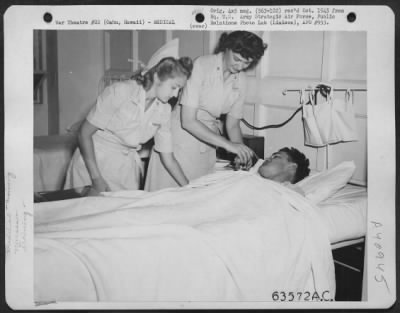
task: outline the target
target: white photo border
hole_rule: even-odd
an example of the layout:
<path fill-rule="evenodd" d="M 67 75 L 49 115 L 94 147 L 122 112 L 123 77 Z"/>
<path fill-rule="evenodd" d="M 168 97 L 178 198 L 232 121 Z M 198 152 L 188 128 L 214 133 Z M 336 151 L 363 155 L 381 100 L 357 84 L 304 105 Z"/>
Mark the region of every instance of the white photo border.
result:
<path fill-rule="evenodd" d="M 394 13 L 388 6 L 324 6 L 342 8 L 347 12 L 357 12 L 357 21 L 351 24 L 344 18 L 334 20 L 328 25 L 282 25 L 270 26 L 254 25 L 246 26 L 245 30 L 280 30 L 295 31 L 302 30 L 367 31 L 367 42 L 368 134 L 368 230 L 366 244 L 366 252 L 368 256 L 368 300 L 364 302 L 297 303 L 192 303 L 58 303 L 36 306 L 33 301 L 33 156 L 33 98 L 31 90 L 33 83 L 33 29 L 132 29 L 132 25 L 58 25 L 54 22 L 48 23 L 43 20 L 44 13 L 50 13 L 54 19 L 91 21 L 96 20 L 120 20 L 126 17 L 132 19 L 145 17 L 150 20 L 174 20 L 175 24 L 154 25 L 156 24 L 134 25 L 135 29 L 163 29 L 170 30 L 181 29 L 204 30 L 197 27 L 193 13 L 202 12 L 208 21 L 211 8 L 217 9 L 223 6 L 210 6 L 180 5 L 171 7 L 167 5 L 111 6 L 12 6 L 4 13 L 4 60 L 5 136 L 4 140 L 6 240 L 6 302 L 14 309 L 121 309 L 132 308 L 161 309 L 184 308 L 188 309 L 239 308 L 295 308 L 299 309 L 312 308 L 336 309 L 349 308 L 389 308 L 396 300 L 396 260 L 395 237 L 396 233 L 395 216 L 396 174 L 395 125 L 394 50 Z M 244 28 L 240 26 L 218 25 L 207 25 L 207 30 L 230 30 Z M 15 227 L 19 227 L 18 234 L 14 233 Z M 384 258 L 377 259 L 383 252 Z M 300 8 L 313 6 L 295 6 Z"/>

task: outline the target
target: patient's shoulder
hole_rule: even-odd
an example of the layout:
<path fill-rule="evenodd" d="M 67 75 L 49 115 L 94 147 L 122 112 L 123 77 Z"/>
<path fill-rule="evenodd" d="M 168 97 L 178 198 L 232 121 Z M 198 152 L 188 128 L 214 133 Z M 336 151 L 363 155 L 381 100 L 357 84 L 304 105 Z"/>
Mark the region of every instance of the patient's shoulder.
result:
<path fill-rule="evenodd" d="M 303 190 L 297 185 L 293 184 L 289 182 L 285 182 L 281 184 L 299 193 L 304 196 L 305 196 L 305 194 Z"/>

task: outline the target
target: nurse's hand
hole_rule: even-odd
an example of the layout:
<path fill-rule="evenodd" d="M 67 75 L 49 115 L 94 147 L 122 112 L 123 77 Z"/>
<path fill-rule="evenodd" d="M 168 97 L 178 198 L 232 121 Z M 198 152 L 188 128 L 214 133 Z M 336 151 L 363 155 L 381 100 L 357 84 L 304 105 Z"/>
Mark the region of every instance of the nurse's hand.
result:
<path fill-rule="evenodd" d="M 255 155 L 254 151 L 245 145 L 241 143 L 232 143 L 232 141 L 229 148 L 228 146 L 228 151 L 237 155 L 241 164 L 245 165 L 245 167 L 251 166 L 252 160 L 252 159 Z"/>
<path fill-rule="evenodd" d="M 242 170 L 249 171 L 252 166 L 257 162 L 258 158 L 255 154 L 254 154 L 251 160 L 246 164 L 242 164 L 238 156 L 235 157 L 233 162 L 233 167 L 235 171 L 240 170 Z"/>
<path fill-rule="evenodd" d="M 111 190 L 105 180 L 101 177 L 93 179 L 92 180 L 92 187 L 88 195 L 91 196 L 98 196 L 101 192 L 110 191 L 112 191 Z"/>

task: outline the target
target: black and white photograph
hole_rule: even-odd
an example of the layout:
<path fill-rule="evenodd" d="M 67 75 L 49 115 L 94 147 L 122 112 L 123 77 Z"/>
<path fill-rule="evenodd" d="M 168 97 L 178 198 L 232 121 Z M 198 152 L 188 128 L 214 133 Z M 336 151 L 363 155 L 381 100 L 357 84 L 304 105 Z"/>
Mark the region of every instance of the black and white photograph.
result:
<path fill-rule="evenodd" d="M 7 17 L 31 15 L 33 22 L 20 32 L 29 39 L 24 54 L 31 57 L 21 63 L 18 52 L 5 68 L 6 143 L 10 144 L 9 153 L 5 155 L 6 215 L 6 268 L 9 279 L 7 289 L 9 306 L 22 292 L 34 308 L 72 308 L 78 303 L 90 308 L 339 308 L 390 307 L 395 300 L 394 197 L 394 147 L 390 143 L 394 136 L 393 42 L 371 28 L 372 11 L 366 7 L 261 7 L 139 6 L 113 9 L 104 7 L 75 14 L 77 8 L 36 7 L 32 9 L 14 7 Z M 26 291 L 17 291 L 15 273 L 25 263 L 31 264 L 23 271 L 32 283 Z M 22 95 L 10 82 L 23 68 L 27 83 Z M 19 161 L 13 156 L 21 144 L 26 155 Z M 387 10 L 376 8 L 376 15 L 393 18 Z M 17 44 L 6 41 L 6 58 Z M 17 122 L 16 115 L 25 113 L 27 117 Z M 379 171 L 370 162 L 380 162 Z"/>

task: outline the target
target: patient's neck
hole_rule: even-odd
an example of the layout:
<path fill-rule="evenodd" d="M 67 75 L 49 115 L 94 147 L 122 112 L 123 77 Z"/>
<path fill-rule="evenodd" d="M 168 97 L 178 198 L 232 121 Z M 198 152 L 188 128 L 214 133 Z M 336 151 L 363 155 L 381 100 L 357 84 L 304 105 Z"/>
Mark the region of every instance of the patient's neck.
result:
<path fill-rule="evenodd" d="M 272 180 L 279 183 L 291 183 L 293 178 L 292 175 L 286 173 L 282 173 L 282 174 L 275 175 L 274 177 L 269 177 L 268 179 Z"/>

